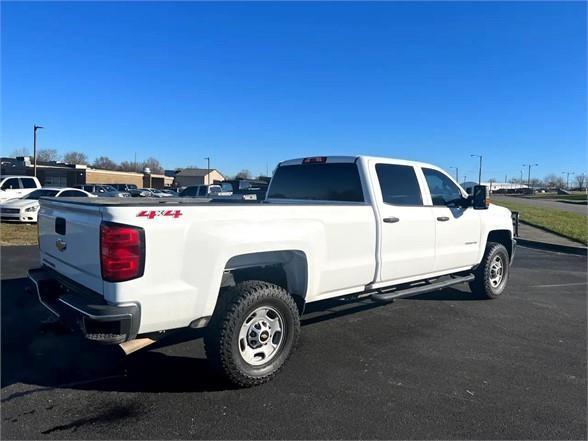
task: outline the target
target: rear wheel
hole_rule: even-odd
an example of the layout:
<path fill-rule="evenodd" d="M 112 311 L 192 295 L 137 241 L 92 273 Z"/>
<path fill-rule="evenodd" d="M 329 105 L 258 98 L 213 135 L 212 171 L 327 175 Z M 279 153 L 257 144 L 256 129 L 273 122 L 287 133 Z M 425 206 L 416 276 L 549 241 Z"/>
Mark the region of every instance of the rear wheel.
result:
<path fill-rule="evenodd" d="M 499 297 L 503 293 L 507 283 L 509 275 L 509 255 L 506 249 L 501 243 L 489 242 L 482 260 L 475 272 L 475 280 L 469 284 L 473 293 L 483 298 L 492 299 Z"/>
<path fill-rule="evenodd" d="M 267 382 L 281 369 L 294 349 L 300 332 L 300 325 L 298 309 L 292 297 L 281 287 L 270 283 L 259 281 L 246 281 L 224 291 L 204 338 L 205 348 L 209 360 L 219 373 L 238 386 L 252 386 Z"/>

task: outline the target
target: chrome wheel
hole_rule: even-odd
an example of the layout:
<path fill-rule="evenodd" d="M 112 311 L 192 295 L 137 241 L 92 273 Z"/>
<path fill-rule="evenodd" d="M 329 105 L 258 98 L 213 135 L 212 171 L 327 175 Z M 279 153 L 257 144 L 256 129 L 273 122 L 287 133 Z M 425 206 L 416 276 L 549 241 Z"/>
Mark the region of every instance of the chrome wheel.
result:
<path fill-rule="evenodd" d="M 266 306 L 259 307 L 249 314 L 240 329 L 238 342 L 240 354 L 244 361 L 251 365 L 255 366 L 267 363 L 276 356 L 280 349 L 284 340 L 284 322 L 279 312 L 272 307 Z"/>
<path fill-rule="evenodd" d="M 504 275 L 504 263 L 503 259 L 500 255 L 496 255 L 492 261 L 490 267 L 490 272 L 489 281 L 493 288 L 497 288 L 501 283 L 503 279 Z"/>

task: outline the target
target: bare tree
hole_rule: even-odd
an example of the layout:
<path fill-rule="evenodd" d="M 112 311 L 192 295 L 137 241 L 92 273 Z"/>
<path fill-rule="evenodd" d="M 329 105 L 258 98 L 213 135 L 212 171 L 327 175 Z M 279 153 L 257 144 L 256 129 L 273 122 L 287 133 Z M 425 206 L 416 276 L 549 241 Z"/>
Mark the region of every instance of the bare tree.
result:
<path fill-rule="evenodd" d="M 100 169 L 111 170 L 115 170 L 119 169 L 119 165 L 108 157 L 104 156 L 99 156 L 101 157 L 96 158 L 93 163 L 92 166 L 95 168 Z"/>
<path fill-rule="evenodd" d="M 243 169 L 235 175 L 235 179 L 250 179 L 251 177 L 251 173 L 249 170 L 245 169 Z"/>
<path fill-rule="evenodd" d="M 582 190 L 585 186 L 586 179 L 586 175 L 583 173 L 575 176 L 576 183 L 580 190 Z"/>
<path fill-rule="evenodd" d="M 59 161 L 60 157 L 57 150 L 55 149 L 42 149 L 37 151 L 37 161 L 46 162 L 55 161 Z"/>
<path fill-rule="evenodd" d="M 152 173 L 159 174 L 163 174 L 164 170 L 160 163 L 156 158 L 150 157 L 144 161 L 141 165 L 141 169 L 149 168 L 151 172 Z"/>
<path fill-rule="evenodd" d="M 563 188 L 564 186 L 564 181 L 562 177 L 558 175 L 554 174 L 550 174 L 546 176 L 544 180 L 548 188 Z"/>
<path fill-rule="evenodd" d="M 88 163 L 88 159 L 87 155 L 81 152 L 72 151 L 65 154 L 64 154 L 63 158 L 63 162 L 71 164 L 86 164 Z"/>
<path fill-rule="evenodd" d="M 21 147 L 23 148 L 18 148 L 13 151 L 12 154 L 13 157 L 30 156 L 29 149 L 26 147 Z"/>
<path fill-rule="evenodd" d="M 137 163 L 133 162 L 126 161 L 122 161 L 119 166 L 118 168 L 120 171 L 135 172 L 136 172 L 140 171 Z"/>

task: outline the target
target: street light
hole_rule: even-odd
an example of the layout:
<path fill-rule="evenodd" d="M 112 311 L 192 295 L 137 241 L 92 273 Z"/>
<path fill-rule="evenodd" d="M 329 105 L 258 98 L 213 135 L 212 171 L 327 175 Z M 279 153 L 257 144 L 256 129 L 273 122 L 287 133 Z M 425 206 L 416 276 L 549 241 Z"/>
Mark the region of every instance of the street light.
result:
<path fill-rule="evenodd" d="M 566 174 L 566 189 L 570 188 L 569 187 L 569 176 L 576 174 L 573 172 L 565 171 L 561 173 L 564 174 Z"/>
<path fill-rule="evenodd" d="M 479 185 L 481 185 L 482 164 L 482 155 L 475 154 L 471 154 L 470 157 L 478 157 L 479 159 Z"/>
<path fill-rule="evenodd" d="M 207 160 L 207 171 L 206 184 L 209 185 L 210 183 L 210 157 L 203 158 Z"/>
<path fill-rule="evenodd" d="M 531 184 L 531 168 L 534 166 L 538 166 L 538 164 L 537 163 L 533 164 L 529 163 L 531 164 L 525 164 L 521 165 L 524 167 L 528 167 L 528 188 L 530 189 L 531 187 L 530 182 Z"/>
<path fill-rule="evenodd" d="M 36 148 L 37 144 L 37 130 L 39 129 L 43 129 L 44 127 L 35 125 L 34 123 L 34 144 L 33 148 L 34 164 L 34 175 L 36 178 L 37 174 L 36 175 L 37 164 Z"/>
<path fill-rule="evenodd" d="M 448 168 L 453 169 L 457 170 L 456 171 L 456 180 L 459 184 L 459 172 L 458 167 L 455 167 L 451 166 Z"/>

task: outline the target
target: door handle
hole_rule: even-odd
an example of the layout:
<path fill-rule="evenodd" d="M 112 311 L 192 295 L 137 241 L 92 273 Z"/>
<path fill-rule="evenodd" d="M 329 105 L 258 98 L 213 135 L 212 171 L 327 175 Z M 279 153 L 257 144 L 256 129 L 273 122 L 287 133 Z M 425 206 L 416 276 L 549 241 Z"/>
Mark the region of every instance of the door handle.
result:
<path fill-rule="evenodd" d="M 400 219 L 396 217 L 388 217 L 383 219 L 383 222 L 388 223 L 395 223 L 399 222 Z"/>
<path fill-rule="evenodd" d="M 437 217 L 437 220 L 442 222 L 449 221 L 449 217 L 445 216 L 440 216 L 442 217 Z"/>

